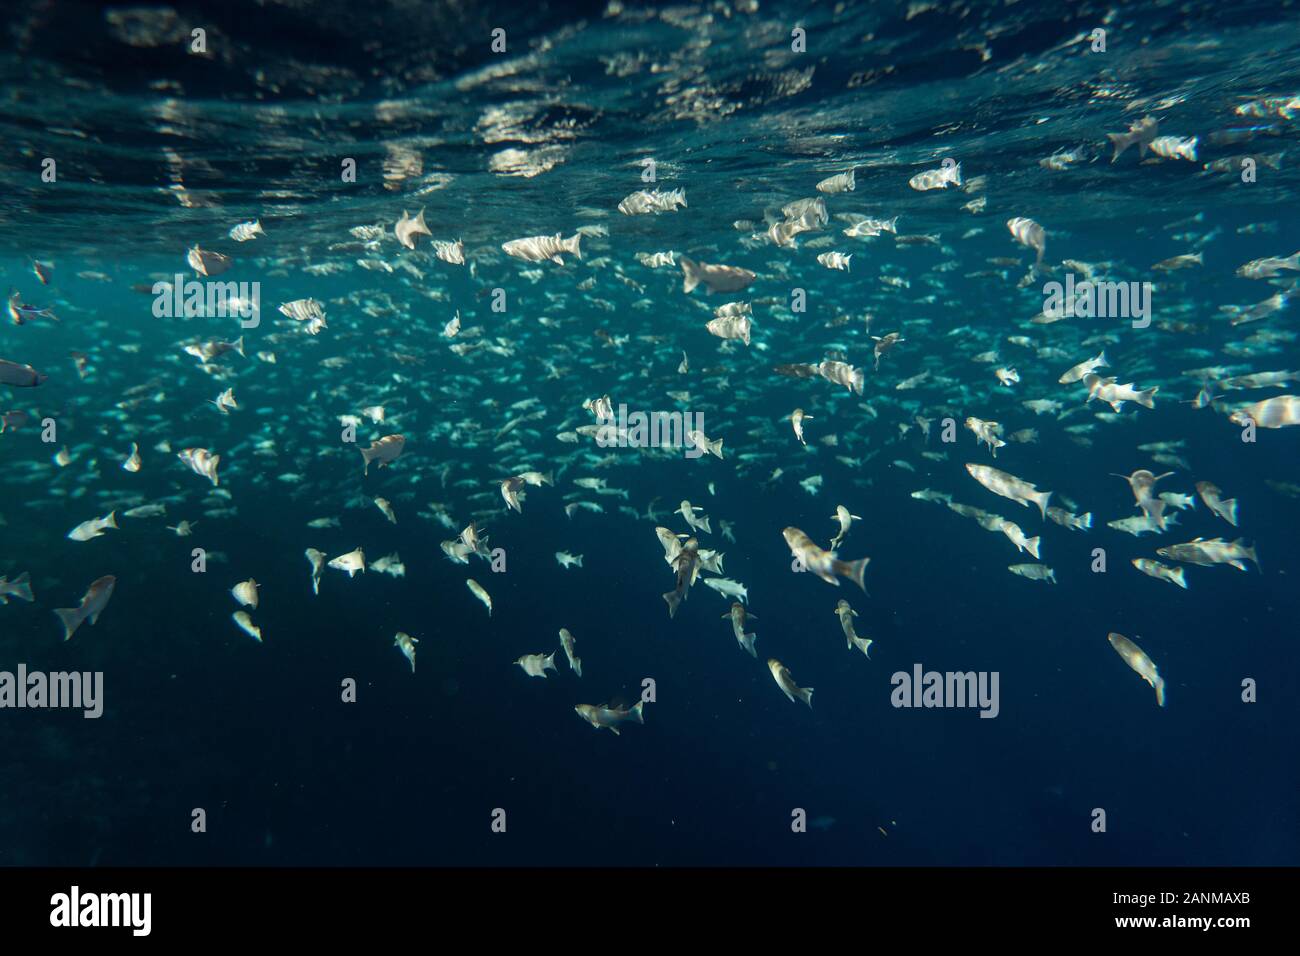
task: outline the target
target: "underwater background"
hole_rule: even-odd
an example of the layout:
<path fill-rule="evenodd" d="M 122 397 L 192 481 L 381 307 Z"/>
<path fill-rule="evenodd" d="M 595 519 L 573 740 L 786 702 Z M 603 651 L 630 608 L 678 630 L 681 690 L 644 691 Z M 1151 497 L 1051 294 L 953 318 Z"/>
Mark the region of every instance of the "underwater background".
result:
<path fill-rule="evenodd" d="M 758 3 L 744 4 L 199 3 L 141 8 L 15 2 L 7 8 L 0 68 L 0 261 L 6 293 L 55 314 L 0 328 L 0 357 L 47 373 L 39 388 L 0 387 L 0 404 L 32 419 L 0 434 L 0 576 L 29 572 L 35 601 L 0 605 L 0 669 L 103 671 L 105 713 L 0 709 L 0 863 L 7 865 L 1294 865 L 1300 856 L 1300 673 L 1296 668 L 1300 431 L 1264 428 L 1250 444 L 1222 410 L 1191 405 L 1203 383 L 1185 370 L 1221 365 L 1232 374 L 1300 368 L 1292 270 L 1271 283 L 1236 276 L 1243 262 L 1300 250 L 1300 20 L 1294 3 Z M 1034 324 L 1043 284 L 1017 285 L 1035 257 L 1013 241 L 1005 221 L 1021 215 L 1044 226 L 1048 262 L 1106 263 L 1115 278 L 1156 283 L 1150 328 L 1111 318 Z M 723 597 L 697 585 L 671 620 L 660 595 L 674 584 L 654 527 L 690 531 L 673 511 L 684 498 L 715 520 L 701 543 L 726 553 L 725 575 L 746 585 L 758 659 L 736 646 Z M 570 444 L 554 436 L 593 420 L 581 402 L 606 394 L 631 408 L 698 411 L 723 460 Z M 195 244 L 233 258 L 225 279 L 260 283 L 261 325 L 243 330 L 234 317 L 158 318 L 147 284 L 193 274 L 185 255 Z M 1197 503 L 1166 533 L 1133 538 L 1105 525 L 1137 512 L 1121 473 L 1174 470 L 1159 489 L 1184 492 L 1209 479 L 1240 503 L 1236 530 Z M 1000 713 L 892 707 L 890 675 L 925 669 L 999 673 Z M 1118 381 L 1160 386 L 1154 409 L 1091 403 L 1062 423 L 1019 406 L 1034 397 L 1083 408 L 1087 392 L 1057 376 L 1104 347 Z M 839 554 L 869 558 L 865 591 L 794 572 L 781 529 L 795 525 L 826 547 L 838 503 L 858 516 Z M 1136 572 L 1129 561 L 1202 534 L 1254 544 L 1260 567 L 1188 567 L 1186 591 Z M 974 484 L 963 463 L 991 464 L 1076 501 L 1096 519 L 1088 532 L 1060 528 Z M 1005 516 L 1038 535 L 1055 584 L 1007 573 L 1029 555 L 914 492 L 927 487 Z M 760 240 L 782 207 L 853 168 L 856 189 L 825 197 L 831 223 L 788 249 Z M 757 273 L 745 292 L 684 295 L 680 268 L 649 269 L 632 256 L 664 250 Z M 1114 153 L 1108 137 L 1147 115 L 1200 144 L 1196 161 Z M 405 577 L 326 571 L 313 596 L 305 549 L 401 556 Z M 501 243 L 584 227 L 581 257 L 527 264 L 501 254 Z M 506 571 L 450 562 L 439 545 L 472 519 L 506 555 Z M 63 642 L 55 615 L 106 573 L 118 579 L 104 616 Z M 653 679 L 644 725 L 606 734 L 575 716 L 574 705 L 636 700 Z M 421 208 L 434 240 L 462 241 L 470 268 L 397 243 L 391 225 Z M 865 369 L 864 393 L 772 370 L 831 354 Z M 560 627 L 574 634 L 584 670 L 529 679 L 512 661 L 557 648 Z M 1167 706 L 1106 645 L 1109 631 L 1129 635 L 1160 665 Z M 753 343 L 723 342 L 704 329 L 716 305 L 753 301 Z M 960 424 L 969 414 L 1040 433 L 991 457 Z M 897 232 L 937 242 L 842 238 L 837 212 L 899 217 Z M 685 190 L 687 207 L 661 215 L 623 216 L 620 199 L 654 187 Z M 948 156 L 984 189 L 917 191 L 907 181 Z M 257 642 L 233 624 L 230 587 L 251 577 L 261 584 Z M 175 456 L 189 446 L 219 451 L 225 503 Z M 407 437 L 403 457 L 365 475 L 356 449 L 389 432 Z M 604 511 L 564 513 L 578 475 L 601 476 L 628 496 L 587 496 Z M 556 475 L 510 512 L 497 486 L 528 467 Z M 329 327 L 308 336 L 277 305 L 310 297 L 325 305 Z M 817 695 L 812 709 L 786 698 L 763 663 L 774 656 Z M 442 331 L 455 313 L 497 347 L 456 355 Z M 225 353 L 207 371 L 182 346 L 243 336 L 245 355 Z M 850 601 L 872 654 L 847 651 L 833 610 Z M 389 419 L 342 443 L 340 417 L 377 404 Z M 1022 376 L 1012 392 L 971 356 L 995 348 Z M 1229 312 L 1280 293 L 1283 308 L 1259 322 L 1232 325 Z M 68 531 L 117 507 L 119 529 L 80 543 Z M 1138 445 L 1174 441 L 1187 469 L 1157 466 Z M 1265 155 L 1253 182 L 1209 163 Z M 1070 352 L 1065 361 L 1005 343 L 1019 334 Z M 1298 390 L 1217 391 L 1231 407 Z M 1151 264 L 1195 250 L 1202 264 L 1164 275 Z M 392 643 L 399 630 L 419 639 L 415 672 Z M 165 501 L 166 518 L 125 519 L 121 509 Z M 905 335 L 875 370 L 871 336 Z M 499 434 L 528 398 L 545 416 Z M 817 264 L 829 248 L 854 254 L 848 273 Z M 257 218 L 266 235 L 238 244 L 228 230 Z M 797 406 L 813 416 L 799 445 L 787 419 Z M 471 575 L 493 595 L 491 616 L 464 586 Z M 229 387 L 240 407 L 224 416 L 210 402 Z M 1250 127 L 1249 141 L 1215 144 L 1213 133 Z M 145 466 L 135 475 L 119 468 L 135 442 Z M 932 381 L 902 392 L 895 384 L 929 369 Z M 584 555 L 582 568 L 562 569 L 556 551 Z M 189 52 L 193 28 L 205 29 L 207 53 Z M 939 421 L 952 416 L 959 436 L 942 443 Z M 349 232 L 379 223 L 383 241 Z"/>

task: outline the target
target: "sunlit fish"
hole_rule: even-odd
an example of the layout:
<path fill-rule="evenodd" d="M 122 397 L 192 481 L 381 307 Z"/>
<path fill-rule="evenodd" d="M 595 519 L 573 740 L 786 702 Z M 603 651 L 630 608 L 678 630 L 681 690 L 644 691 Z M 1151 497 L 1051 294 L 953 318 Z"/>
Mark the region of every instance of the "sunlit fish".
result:
<path fill-rule="evenodd" d="M 1128 666 L 1154 688 L 1158 705 L 1165 707 L 1165 683 L 1149 656 L 1124 635 L 1112 632 L 1107 636 L 1110 644 Z"/>
<path fill-rule="evenodd" d="M 811 702 L 814 689 L 810 687 L 806 688 L 800 687 L 796 684 L 789 670 L 782 663 L 775 659 L 769 659 L 767 663 L 770 671 L 776 683 L 791 702 L 802 700 L 811 710 Z"/>
<path fill-rule="evenodd" d="M 396 434 L 383 437 L 373 442 L 368 448 L 358 449 L 364 461 L 364 473 L 368 474 L 369 463 L 378 462 L 380 467 L 385 467 L 398 458 L 403 453 L 405 442 L 404 435 Z"/>
<path fill-rule="evenodd" d="M 553 236 L 540 236 L 517 239 L 504 243 L 501 248 L 507 255 L 527 261 L 538 262 L 550 260 L 560 265 L 564 265 L 563 254 L 568 253 L 581 260 L 580 242 L 581 236 L 577 234 L 566 240 L 557 233 Z"/>
<path fill-rule="evenodd" d="M 620 735 L 619 727 L 626 723 L 644 724 L 643 713 L 644 701 L 639 701 L 632 709 L 620 706 L 582 704 L 575 706 L 575 712 L 594 727 L 598 729 L 609 729 L 616 735 Z"/>
<path fill-rule="evenodd" d="M 683 273 L 683 292 L 688 294 L 701 284 L 705 286 L 707 293 L 722 292 L 734 292 L 745 288 L 755 280 L 756 274 L 743 268 L 698 262 L 683 255 L 678 261 Z"/>
<path fill-rule="evenodd" d="M 739 645 L 752 656 L 756 658 L 756 650 L 754 644 L 757 635 L 753 632 L 745 633 L 745 628 L 749 619 L 757 619 L 755 615 L 749 613 L 743 603 L 733 602 L 729 611 L 721 616 L 731 620 L 734 635 Z"/>
<path fill-rule="evenodd" d="M 803 532 L 795 527 L 788 527 L 783 530 L 783 536 L 791 551 L 792 556 L 802 569 L 811 571 L 824 581 L 839 586 L 837 575 L 849 578 L 865 591 L 864 574 L 870 558 L 865 558 L 854 561 L 843 561 L 838 559 L 835 551 L 821 549 Z"/>
<path fill-rule="evenodd" d="M 363 549 L 359 547 L 353 551 L 339 556 L 329 561 L 328 566 L 334 569 L 346 572 L 352 579 L 358 571 L 366 572 L 366 563 Z"/>

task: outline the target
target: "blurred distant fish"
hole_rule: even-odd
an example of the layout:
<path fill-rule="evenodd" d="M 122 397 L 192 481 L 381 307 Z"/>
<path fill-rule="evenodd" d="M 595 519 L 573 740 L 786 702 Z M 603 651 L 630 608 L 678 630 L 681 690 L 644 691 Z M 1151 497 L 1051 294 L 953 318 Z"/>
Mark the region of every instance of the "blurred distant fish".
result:
<path fill-rule="evenodd" d="M 683 292 L 688 294 L 701 284 L 705 285 L 706 293 L 739 291 L 752 283 L 756 277 L 755 273 L 743 268 L 699 262 L 682 255 L 678 261 L 683 273 Z"/>
<path fill-rule="evenodd" d="M 1153 117 L 1146 117 L 1131 124 L 1128 131 L 1124 133 L 1108 133 L 1107 135 L 1114 147 L 1114 151 L 1111 162 L 1114 163 L 1130 146 L 1137 145 L 1140 160 L 1143 151 L 1148 148 L 1156 137 L 1158 129 L 1158 121 Z"/>
<path fill-rule="evenodd" d="M 401 217 L 394 227 L 394 233 L 400 244 L 409 249 L 415 249 L 417 236 L 433 236 L 424 220 L 424 209 L 422 208 L 416 218 L 409 217 L 407 211 L 403 209 Z"/>
<path fill-rule="evenodd" d="M 1044 256 L 1046 239 L 1043 227 L 1033 220 L 1023 217 L 1015 217 L 1007 221 L 1007 227 L 1016 241 L 1022 245 L 1036 252 L 1037 256 L 1036 263 L 1041 264 Z"/>
<path fill-rule="evenodd" d="M 199 274 L 206 277 L 222 274 L 230 268 L 231 259 L 223 254 L 212 251 L 203 250 L 197 244 L 187 252 L 186 262 Z"/>
<path fill-rule="evenodd" d="M 77 608 L 61 608 L 54 611 L 64 628 L 64 640 L 69 640 L 84 621 L 89 620 L 92 626 L 96 624 L 112 595 L 117 579 L 110 574 L 96 580 L 91 584 Z"/>
<path fill-rule="evenodd" d="M 815 188 L 820 192 L 828 194 L 836 194 L 855 190 L 855 169 L 850 169 L 849 171 L 829 177 L 817 183 Z"/>
<path fill-rule="evenodd" d="M 938 189 L 946 189 L 949 185 L 962 186 L 961 164 L 947 161 L 938 168 L 925 171 L 917 174 L 910 178 L 908 184 L 913 189 L 919 191 L 926 191 Z"/>
<path fill-rule="evenodd" d="M 799 687 L 794 680 L 789 670 L 779 661 L 775 659 L 769 659 L 767 663 L 770 671 L 776 683 L 791 702 L 802 700 L 811 709 L 811 702 L 814 689 L 810 687 Z"/>
<path fill-rule="evenodd" d="M 34 601 L 34 596 L 30 584 L 29 572 L 23 572 L 10 581 L 4 576 L 0 576 L 0 605 L 6 605 L 10 596 L 30 603 Z"/>
<path fill-rule="evenodd" d="M 563 254 L 568 253 L 581 260 L 580 242 L 581 236 L 576 234 L 568 239 L 562 239 L 558 232 L 553 236 L 538 236 L 513 240 L 502 244 L 501 248 L 507 255 L 527 261 L 538 262 L 550 260 L 560 265 L 564 265 Z"/>
<path fill-rule="evenodd" d="M 679 205 L 683 208 L 687 206 L 684 190 L 679 189 L 668 192 L 662 192 L 658 190 L 640 191 L 629 195 L 618 204 L 618 210 L 625 215 L 658 214 L 664 212 L 674 212 Z"/>
<path fill-rule="evenodd" d="M 213 454 L 206 448 L 188 448 L 177 454 L 179 458 L 183 461 L 197 474 L 209 479 L 214 486 L 219 486 L 218 468 L 222 456 Z"/>
<path fill-rule="evenodd" d="M 8 299 L 8 308 L 11 319 L 14 325 L 21 326 L 37 318 L 47 318 L 57 322 L 57 318 L 49 307 L 36 307 L 27 305 L 22 302 L 19 293 L 15 290 Z"/>
<path fill-rule="evenodd" d="M 258 219 L 253 221 L 245 222 L 238 224 L 229 230 L 229 238 L 238 242 L 244 242 L 252 240 L 259 236 L 266 235 Z"/>

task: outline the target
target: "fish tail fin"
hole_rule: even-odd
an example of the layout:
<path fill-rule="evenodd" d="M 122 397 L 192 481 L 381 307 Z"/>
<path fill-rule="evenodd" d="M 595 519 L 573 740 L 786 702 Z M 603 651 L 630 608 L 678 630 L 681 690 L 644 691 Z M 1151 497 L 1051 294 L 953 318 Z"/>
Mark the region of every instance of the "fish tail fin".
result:
<path fill-rule="evenodd" d="M 700 517 L 698 520 L 700 527 L 707 533 L 711 534 L 712 531 L 709 523 L 710 519 L 706 517 Z"/>
<path fill-rule="evenodd" d="M 665 592 L 662 596 L 668 606 L 670 619 L 674 618 L 678 607 L 681 604 L 682 596 L 680 591 L 675 590 L 673 591 Z"/>
<path fill-rule="evenodd" d="M 234 350 L 238 352 L 241 356 L 246 358 L 244 343 L 244 337 L 241 335 L 233 344 Z"/>
<path fill-rule="evenodd" d="M 695 261 L 683 255 L 679 260 L 683 275 L 683 292 L 687 294 L 691 293 L 699 284 L 699 279 L 697 265 Z"/>
<path fill-rule="evenodd" d="M 1123 153 L 1133 141 L 1130 134 L 1126 133 L 1108 133 L 1107 137 L 1113 145 L 1114 150 L 1111 162 L 1114 163 Z"/>
<path fill-rule="evenodd" d="M 1039 535 L 1031 538 L 1026 539 L 1025 545 L 1028 552 L 1032 554 L 1036 559 L 1040 557 L 1039 551 L 1040 539 Z"/>
<path fill-rule="evenodd" d="M 797 688 L 795 692 L 797 697 L 805 703 L 811 710 L 812 706 L 812 696 L 814 692 L 814 688 L 809 687 L 805 688 Z"/>
<path fill-rule="evenodd" d="M 563 245 L 566 251 L 570 252 L 581 261 L 582 255 L 579 244 L 581 237 L 581 233 L 576 233 L 569 239 L 564 241 Z"/>
<path fill-rule="evenodd" d="M 1166 702 L 1165 691 L 1165 682 L 1163 678 L 1157 675 L 1153 681 L 1153 685 L 1155 689 L 1158 705 L 1163 708 Z"/>
<path fill-rule="evenodd" d="M 1222 502 L 1224 516 L 1232 526 L 1237 527 L 1238 523 L 1237 511 L 1238 503 L 1237 499 L 1230 499 Z"/>
<path fill-rule="evenodd" d="M 364 474 L 368 475 L 368 467 L 372 457 L 366 448 L 359 448 L 358 450 L 363 458 L 364 466 Z"/>
<path fill-rule="evenodd" d="M 1189 589 L 1185 579 L 1185 569 L 1179 566 L 1171 575 L 1172 579 L 1181 589 Z"/>
<path fill-rule="evenodd" d="M 117 530 L 119 527 L 116 522 L 116 512 L 112 511 L 105 521 L 105 526 Z"/>
<path fill-rule="evenodd" d="M 1032 498 L 1039 507 L 1042 519 L 1046 519 L 1046 513 L 1048 502 L 1052 493 L 1049 491 L 1035 493 Z"/>
<path fill-rule="evenodd" d="M 752 632 L 743 634 L 742 645 L 747 652 L 751 654 L 751 657 L 757 658 L 757 655 L 754 643 L 756 639 L 756 634 Z"/>
<path fill-rule="evenodd" d="M 79 608 L 60 608 L 54 610 L 64 628 L 65 633 L 63 639 L 66 641 L 70 639 L 76 631 L 83 619 Z"/>
<path fill-rule="evenodd" d="M 1093 516 L 1091 512 L 1087 512 L 1079 519 L 1079 526 L 1086 530 L 1090 530 L 1092 527 Z"/>
<path fill-rule="evenodd" d="M 851 388 L 853 392 L 859 396 L 863 394 L 865 374 L 861 368 L 854 370 L 851 380 Z"/>
<path fill-rule="evenodd" d="M 643 710 L 644 700 L 640 700 L 629 712 L 629 716 L 638 724 L 644 724 Z"/>
<path fill-rule="evenodd" d="M 722 451 L 723 439 L 719 438 L 709 443 L 708 448 L 709 452 L 720 459 L 723 459 Z"/>
<path fill-rule="evenodd" d="M 1252 547 L 1243 551 L 1244 555 L 1246 556 L 1255 563 L 1258 571 L 1262 574 L 1262 566 L 1261 566 L 1256 553 L 1256 546 L 1252 546 Z"/>
<path fill-rule="evenodd" d="M 1159 386 L 1152 386 L 1151 388 L 1139 391 L 1137 395 L 1136 401 L 1140 404 L 1149 409 L 1154 409 L 1154 395 L 1158 392 Z"/>
<path fill-rule="evenodd" d="M 865 592 L 864 577 L 866 568 L 871 558 L 864 558 L 856 561 L 848 562 L 838 561 L 834 562 L 834 568 L 836 572 L 850 579 L 855 583 Z"/>
<path fill-rule="evenodd" d="M 34 602 L 34 597 L 30 585 L 30 578 L 28 572 L 23 572 L 9 583 L 12 595 L 28 602 Z"/>

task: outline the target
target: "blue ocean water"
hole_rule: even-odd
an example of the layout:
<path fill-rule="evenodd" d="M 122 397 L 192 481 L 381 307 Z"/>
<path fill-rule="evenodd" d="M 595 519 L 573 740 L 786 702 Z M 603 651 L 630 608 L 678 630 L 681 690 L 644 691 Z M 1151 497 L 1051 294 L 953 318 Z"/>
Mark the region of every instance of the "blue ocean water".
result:
<path fill-rule="evenodd" d="M 0 410 L 28 417 L 0 435 L 0 575 L 29 574 L 34 598 L 0 605 L 0 670 L 103 672 L 104 714 L 0 708 L 0 863 L 32 864 L 869 865 L 1293 865 L 1300 853 L 1296 633 L 1297 428 L 1263 428 L 1248 442 L 1232 412 L 1300 387 L 1221 387 L 1236 376 L 1297 369 L 1294 263 L 1260 279 L 1236 274 L 1245 263 L 1297 252 L 1299 44 L 1294 4 L 668 4 L 664 5 L 183 5 L 138 9 L 15 3 L 3 52 L 3 276 L 22 321 L 0 331 L 0 357 L 49 376 L 36 388 L 0 385 Z M 595 421 L 582 402 L 605 395 L 634 409 L 698 412 L 724 456 L 686 459 L 556 438 Z M 691 531 L 674 509 L 685 498 L 713 519 L 699 544 L 725 553 L 725 577 L 745 583 L 758 658 L 737 647 L 723 598 L 698 582 L 671 620 L 661 595 L 675 584 L 654 528 Z M 158 317 L 156 282 L 201 280 L 185 257 L 196 246 L 231 257 L 223 280 L 259 283 L 260 324 L 243 329 L 233 316 Z M 1153 286 L 1150 326 L 1110 317 L 1041 322 L 1045 284 L 1083 269 Z M 999 674 L 999 713 L 893 707 L 891 676 L 915 667 Z M 870 559 L 864 589 L 793 572 L 782 529 L 799 527 L 826 549 L 839 503 L 858 516 L 839 556 Z M 1139 573 L 1129 562 L 1172 544 L 1217 536 L 1254 545 L 1259 567 L 1185 565 L 1187 590 Z M 1094 527 L 1072 532 L 975 483 L 963 464 L 991 465 L 1074 501 Z M 1158 487 L 1198 498 L 1166 531 L 1132 538 L 1105 523 L 1139 514 L 1122 474 L 1173 471 Z M 1038 534 L 1054 584 L 1012 576 L 1006 566 L 1031 560 L 1003 536 L 913 493 L 928 487 Z M 1104 349 L 1117 382 L 1159 387 L 1153 407 L 1109 407 L 1058 376 Z M 324 573 L 314 596 L 305 548 L 333 558 L 360 546 L 370 560 L 399 553 L 406 575 Z M 63 642 L 55 615 L 109 573 L 117 582 L 102 619 Z M 754 272 L 741 292 L 683 292 L 682 257 Z M 574 705 L 639 700 L 648 677 L 655 697 L 619 736 L 583 723 Z M 584 669 L 530 679 L 512 661 L 557 649 L 559 628 L 573 632 Z M 474 519 L 506 568 L 449 562 L 440 545 Z M 504 254 L 503 242 L 581 233 L 582 256 L 530 263 Z M 1112 631 L 1136 640 L 1166 680 L 1166 707 L 1106 642 Z M 790 202 L 821 197 L 827 217 L 790 246 L 770 241 Z M 865 370 L 862 391 L 774 370 L 831 358 Z M 1196 158 L 1108 141 L 1148 116 Z M 991 454 L 961 424 L 969 416 L 1039 433 Z M 684 190 L 687 206 L 657 215 L 623 215 L 620 200 L 650 189 Z M 716 306 L 751 302 L 750 344 L 708 333 Z M 234 624 L 232 585 L 259 581 L 258 643 Z M 365 475 L 357 447 L 400 432 L 402 457 Z M 1211 514 L 1193 486 L 1206 480 L 1240 503 L 1237 529 Z M 528 469 L 556 476 L 508 510 L 499 484 Z M 313 336 L 277 308 L 310 297 L 323 305 L 328 325 Z M 221 453 L 220 490 L 179 462 L 185 447 Z M 774 657 L 816 695 L 813 707 L 787 699 L 764 663 Z M 833 609 L 848 599 L 872 654 L 848 651 Z M 840 216 L 898 218 L 895 232 L 854 240 Z M 952 159 L 964 183 L 921 192 L 908 181 Z M 1018 216 L 1043 226 L 1043 265 L 1007 227 Z M 242 336 L 244 347 L 200 364 L 184 346 Z M 404 248 L 392 226 L 422 209 L 431 234 Z M 113 509 L 120 528 L 83 543 L 66 534 Z M 392 643 L 399 630 L 419 639 L 415 672 Z M 853 191 L 818 193 L 817 182 L 852 169 Z M 464 243 L 464 265 L 436 258 L 433 240 Z M 904 334 L 876 369 L 872 335 Z M 256 218 L 266 235 L 241 244 L 228 230 Z M 788 421 L 795 407 L 812 414 L 802 446 Z M 1231 320 L 1276 295 L 1276 308 L 1251 323 Z M 464 585 L 471 576 L 493 595 L 491 616 Z M 854 256 L 847 273 L 817 262 L 831 250 Z M 666 250 L 676 264 L 650 269 L 634 256 Z M 144 503 L 166 503 L 166 517 L 122 517 Z M 1178 442 L 1168 466 L 1138 446 Z M 458 313 L 463 328 L 460 355 L 442 329 Z M 223 415 L 210 402 L 230 387 L 239 407 Z M 1061 411 L 1035 416 L 1022 401 L 1057 400 Z M 572 484 L 600 477 L 627 499 Z M 342 416 L 358 416 L 357 442 L 344 441 Z M 583 555 L 583 568 L 560 568 L 557 551 Z M 1020 382 L 1001 386 L 993 368 L 1015 367 Z M 134 442 L 144 467 L 120 469 Z"/>

